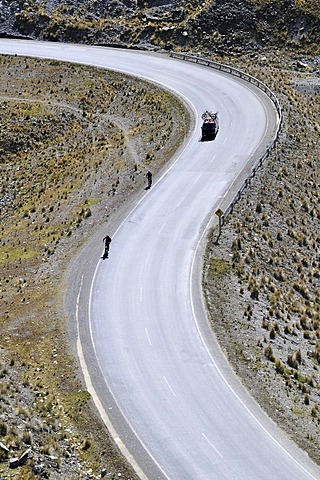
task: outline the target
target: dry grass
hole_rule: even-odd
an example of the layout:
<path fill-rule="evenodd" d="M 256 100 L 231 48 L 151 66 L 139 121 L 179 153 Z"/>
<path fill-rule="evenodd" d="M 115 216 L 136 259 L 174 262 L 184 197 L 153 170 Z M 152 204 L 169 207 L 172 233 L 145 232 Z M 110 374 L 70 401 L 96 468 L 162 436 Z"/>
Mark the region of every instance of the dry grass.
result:
<path fill-rule="evenodd" d="M 284 109 L 284 123 L 277 147 L 269 161 L 262 169 L 237 205 L 223 230 L 220 245 L 209 247 L 209 262 L 205 279 L 208 301 L 211 310 L 213 326 L 237 370 L 242 376 L 248 387 L 276 422 L 280 423 L 300 446 L 306 449 L 314 460 L 319 463 L 320 439 L 319 435 L 320 373 L 319 353 L 320 335 L 320 303 L 319 298 L 320 246 L 320 193 L 318 188 L 320 175 L 319 125 L 320 83 L 315 77 L 294 70 L 294 63 L 280 56 L 263 59 L 260 64 L 258 56 L 254 68 L 251 61 L 240 60 L 239 65 L 268 84 L 278 95 Z M 224 278 L 212 276 L 211 257 L 228 258 L 231 253 L 233 267 Z M 222 305 L 219 311 L 216 307 L 217 297 Z M 263 66 L 264 62 L 272 67 Z"/>
<path fill-rule="evenodd" d="M 56 1 L 46 5 L 34 1 L 24 5 L 14 0 L 10 8 L 6 7 L 5 17 L 11 18 L 13 32 L 34 38 L 39 38 L 51 41 L 62 41 L 92 44 L 113 44 L 129 46 L 150 46 L 157 48 L 211 54 L 212 51 L 229 54 L 253 50 L 258 51 L 262 47 L 271 49 L 288 47 L 294 50 L 300 48 L 319 53 L 319 21 L 320 17 L 318 0 L 300 0 L 287 2 L 283 0 L 276 2 L 269 0 L 245 0 L 241 4 L 234 0 L 223 2 L 213 2 L 209 0 L 202 2 L 193 2 L 187 0 L 159 5 L 154 1 L 122 2 L 78 2 L 71 0 L 67 3 Z M 10 27 L 6 26 L 4 21 L 4 29 L 10 31 Z"/>
<path fill-rule="evenodd" d="M 155 174 L 172 155 L 189 131 L 189 116 L 180 102 L 166 92 L 144 82 L 102 70 L 50 61 L 4 56 L 0 60 L 0 119 L 1 129 L 0 152 L 1 180 L 0 202 L 1 212 L 0 234 L 1 360 L 1 415 L 3 419 L 0 425 L 1 440 L 15 456 L 32 445 L 33 461 L 7 475 L 7 454 L 1 451 L 1 478 L 33 478 L 34 468 L 48 472 L 49 462 L 62 478 L 88 478 L 86 471 L 91 468 L 94 476 L 106 472 L 128 478 L 135 478 L 91 411 L 89 394 L 82 389 L 74 359 L 69 349 L 62 306 L 63 285 L 61 280 L 72 255 L 85 239 L 135 191 L 144 190 L 146 170 L 152 169 Z"/>

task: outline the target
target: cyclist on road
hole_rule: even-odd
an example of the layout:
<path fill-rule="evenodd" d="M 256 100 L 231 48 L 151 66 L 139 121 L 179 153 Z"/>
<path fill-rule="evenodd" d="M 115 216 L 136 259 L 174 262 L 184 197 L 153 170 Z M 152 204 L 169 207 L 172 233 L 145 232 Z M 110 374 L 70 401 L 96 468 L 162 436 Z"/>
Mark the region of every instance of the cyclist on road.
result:
<path fill-rule="evenodd" d="M 109 250 L 111 241 L 112 241 L 111 237 L 108 235 L 103 238 L 103 240 L 105 249 L 104 254 L 104 258 L 108 258 Z"/>

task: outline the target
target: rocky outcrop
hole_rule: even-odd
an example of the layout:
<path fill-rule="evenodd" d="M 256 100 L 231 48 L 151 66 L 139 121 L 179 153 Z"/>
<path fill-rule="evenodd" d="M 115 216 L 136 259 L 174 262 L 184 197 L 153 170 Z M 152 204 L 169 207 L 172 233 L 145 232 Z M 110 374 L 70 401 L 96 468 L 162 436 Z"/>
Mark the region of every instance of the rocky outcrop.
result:
<path fill-rule="evenodd" d="M 275 47 L 304 48 L 311 46 L 313 50 L 319 48 L 320 41 L 320 8 L 312 0 L 307 4 L 293 0 L 286 0 L 258 2 L 251 0 L 209 0 L 200 4 L 185 0 L 178 2 L 174 0 L 113 0 L 105 1 L 99 0 L 78 2 L 70 0 L 67 3 L 59 0 L 22 2 L 21 0 L 2 0 L 2 11 L 0 15 L 0 36 L 20 36 L 54 41 L 79 42 L 112 45 L 174 49 L 179 47 L 191 51 L 195 50 L 221 52 L 256 50 Z"/>
<path fill-rule="evenodd" d="M 28 457 L 30 456 L 31 450 L 30 448 L 28 449 L 22 453 L 20 457 L 16 457 L 9 459 L 9 468 L 14 469 L 12 468 L 17 468 L 23 465 L 27 462 Z"/>

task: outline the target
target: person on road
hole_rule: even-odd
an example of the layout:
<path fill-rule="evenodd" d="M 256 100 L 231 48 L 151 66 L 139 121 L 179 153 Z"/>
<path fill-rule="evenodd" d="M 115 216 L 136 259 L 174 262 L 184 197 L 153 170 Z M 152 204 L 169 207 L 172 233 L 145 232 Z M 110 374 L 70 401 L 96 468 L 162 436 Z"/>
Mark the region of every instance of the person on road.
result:
<path fill-rule="evenodd" d="M 110 236 L 108 235 L 103 238 L 104 245 L 104 249 L 105 248 L 103 257 L 106 258 L 108 258 L 109 251 L 111 240 L 112 240 Z"/>
<path fill-rule="evenodd" d="M 147 187 L 146 188 L 146 189 L 150 189 L 152 184 L 152 174 L 149 170 L 146 174 L 147 179 L 148 183 Z"/>

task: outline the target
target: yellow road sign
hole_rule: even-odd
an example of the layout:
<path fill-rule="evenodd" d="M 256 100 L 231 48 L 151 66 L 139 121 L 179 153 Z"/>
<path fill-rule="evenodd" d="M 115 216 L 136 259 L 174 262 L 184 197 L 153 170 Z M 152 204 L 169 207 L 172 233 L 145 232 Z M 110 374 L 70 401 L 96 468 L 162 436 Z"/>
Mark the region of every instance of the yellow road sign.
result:
<path fill-rule="evenodd" d="M 223 215 L 223 211 L 220 209 L 219 209 L 214 213 L 219 217 L 221 217 Z"/>

